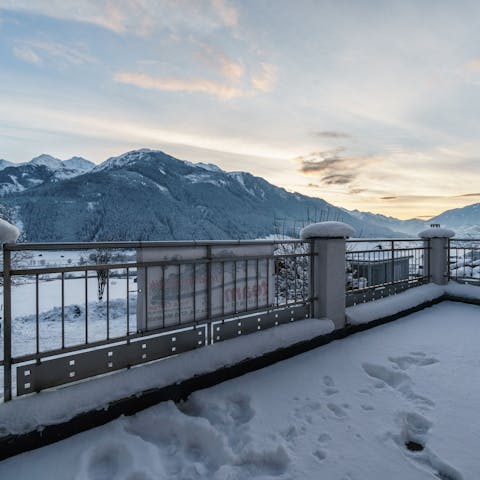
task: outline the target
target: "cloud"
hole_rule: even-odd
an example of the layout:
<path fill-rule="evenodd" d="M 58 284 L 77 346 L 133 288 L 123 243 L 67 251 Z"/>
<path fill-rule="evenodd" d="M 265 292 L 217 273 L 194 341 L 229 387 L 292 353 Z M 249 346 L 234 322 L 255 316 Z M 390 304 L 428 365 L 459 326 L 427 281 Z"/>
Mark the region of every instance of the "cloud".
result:
<path fill-rule="evenodd" d="M 394 196 L 383 196 L 385 197 L 380 197 L 381 200 L 392 200 L 397 199 L 400 197 Z"/>
<path fill-rule="evenodd" d="M 379 158 L 363 156 L 349 156 L 345 154 L 346 150 L 343 146 L 334 149 L 322 151 L 313 152 L 305 156 L 296 157 L 296 161 L 300 164 L 300 172 L 309 175 L 319 175 L 321 183 L 328 185 L 348 185 L 350 194 L 361 193 L 364 189 L 363 185 L 354 185 L 360 175 L 364 172 L 365 168 L 375 163 L 379 162 Z"/>
<path fill-rule="evenodd" d="M 126 23 L 128 19 L 126 4 L 121 8 L 120 3 L 116 4 L 112 2 L 103 0 L 96 1 L 80 2 L 65 0 L 61 1 L 39 0 L 32 2 L 29 0 L 0 0 L 0 8 L 18 11 L 25 11 L 32 14 L 42 15 L 62 20 L 67 20 L 93 24 L 113 31 L 117 33 L 122 33 L 127 30 Z"/>
<path fill-rule="evenodd" d="M 199 43 L 202 53 L 201 57 L 204 62 L 211 66 L 227 79 L 233 82 L 237 82 L 241 80 L 244 75 L 245 69 L 241 63 L 232 59 L 222 52 L 210 45 L 205 43 Z"/>
<path fill-rule="evenodd" d="M 480 71 L 480 59 L 475 59 L 473 60 L 472 60 L 466 64 L 466 68 L 471 71 Z"/>
<path fill-rule="evenodd" d="M 238 11 L 232 5 L 228 3 L 224 0 L 212 0 L 212 5 L 218 16 L 222 19 L 223 23 L 227 26 L 233 27 L 237 26 L 238 22 Z"/>
<path fill-rule="evenodd" d="M 0 0 L 0 8 L 17 11 L 24 11 L 32 14 L 41 15 L 63 20 L 92 24 L 119 34 L 129 34 L 137 36 L 147 36 L 163 28 L 170 30 L 185 26 L 192 30 L 204 32 L 226 27 L 232 28 L 238 26 L 238 13 L 235 7 L 224 0 L 128 0 L 121 1 L 107 0 L 88 0 L 84 1 L 72 0 Z"/>
<path fill-rule="evenodd" d="M 312 132 L 312 135 L 317 137 L 326 138 L 350 138 L 352 137 L 348 134 L 343 132 L 337 131 L 315 131 L 317 132 Z"/>
<path fill-rule="evenodd" d="M 331 175 L 327 175 L 322 178 L 322 182 L 329 185 L 342 185 L 351 183 L 355 178 L 354 175 L 337 174 L 333 174 Z"/>
<path fill-rule="evenodd" d="M 244 71 L 243 66 L 239 63 L 230 60 L 226 57 L 220 57 L 221 66 L 221 70 L 224 76 L 228 79 L 232 81 L 239 81 L 243 77 Z"/>
<path fill-rule="evenodd" d="M 330 174 L 335 173 L 335 166 L 346 162 L 347 159 L 341 157 L 340 154 L 345 150 L 342 146 L 333 150 L 313 152 L 305 156 L 301 156 L 296 159 L 301 163 L 300 171 L 303 173 L 317 173 L 326 172 L 333 170 Z"/>
<path fill-rule="evenodd" d="M 96 63 L 96 59 L 79 48 L 71 47 L 67 45 L 54 42 L 40 41 L 30 40 L 20 45 L 16 45 L 13 49 L 13 53 L 18 58 L 27 62 L 38 65 L 42 63 L 46 60 L 57 59 L 69 64 L 76 65 L 88 63 Z"/>
<path fill-rule="evenodd" d="M 276 66 L 270 63 L 262 62 L 260 71 L 252 76 L 251 81 L 255 89 L 260 91 L 267 92 L 271 91 L 275 85 L 277 80 L 277 70 Z"/>
<path fill-rule="evenodd" d="M 39 65 L 43 62 L 42 61 L 38 54 L 33 51 L 30 47 L 26 45 L 16 46 L 13 48 L 13 52 L 16 57 L 28 63 Z"/>
<path fill-rule="evenodd" d="M 119 72 L 114 75 L 114 80 L 120 83 L 132 85 L 140 88 L 154 90 L 177 92 L 181 91 L 186 92 L 197 92 L 210 94 L 224 100 L 228 100 L 241 97 L 250 97 L 257 93 L 267 93 L 273 86 L 275 79 L 271 77 L 275 69 L 274 65 L 262 63 L 262 72 L 259 76 L 255 76 L 251 78 L 253 88 L 243 88 L 237 84 L 243 75 L 243 66 L 230 60 L 221 54 L 216 57 L 220 65 L 220 70 L 231 83 L 224 83 L 219 81 L 201 77 L 188 78 L 170 77 L 158 77 L 143 73 L 133 72 Z"/>
<path fill-rule="evenodd" d="M 480 193 L 467 193 L 469 194 L 465 194 L 459 195 L 453 198 L 471 197 L 480 197 Z"/>
<path fill-rule="evenodd" d="M 230 99 L 238 97 L 245 96 L 244 92 L 237 88 L 214 81 L 202 78 L 194 78 L 189 80 L 177 78 L 157 78 L 146 74 L 126 72 L 120 72 L 114 75 L 114 80 L 120 83 L 133 85 L 145 89 L 149 89 L 165 91 L 171 91 L 198 92 L 207 93 L 218 97 L 222 99 Z"/>

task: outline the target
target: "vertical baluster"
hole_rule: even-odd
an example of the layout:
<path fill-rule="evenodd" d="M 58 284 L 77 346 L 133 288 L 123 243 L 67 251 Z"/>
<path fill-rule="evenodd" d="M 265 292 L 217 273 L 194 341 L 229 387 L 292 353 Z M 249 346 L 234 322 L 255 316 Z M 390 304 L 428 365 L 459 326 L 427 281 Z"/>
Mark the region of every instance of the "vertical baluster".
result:
<path fill-rule="evenodd" d="M 244 263 L 245 271 L 245 282 L 243 292 L 244 290 L 245 307 L 244 311 L 248 311 L 248 259 L 245 259 L 245 265 Z"/>
<path fill-rule="evenodd" d="M 110 337 L 110 287 L 109 289 L 110 281 L 110 271 L 111 270 L 107 269 L 107 282 L 106 286 L 107 292 L 106 291 L 107 297 L 106 313 L 107 331 L 107 335 L 106 337 L 108 341 Z"/>
<path fill-rule="evenodd" d="M 294 281 L 294 302 L 296 303 L 298 299 L 297 298 L 297 257 L 295 253 L 294 260 L 294 277 L 293 275 Z"/>
<path fill-rule="evenodd" d="M 129 269 L 127 266 L 126 271 L 126 333 L 127 337 L 129 337 L 130 333 L 130 301 L 129 296 L 130 298 L 129 281 Z M 130 338 L 127 338 L 127 343 L 131 342 L 130 341 Z"/>
<path fill-rule="evenodd" d="M 149 329 L 148 321 L 149 321 L 149 297 L 148 276 L 148 266 L 145 266 L 145 283 L 144 287 L 145 292 L 144 296 L 145 302 L 145 330 L 148 331 Z"/>
<path fill-rule="evenodd" d="M 208 244 L 206 248 L 207 263 L 206 268 L 207 272 L 207 296 L 206 300 L 207 304 L 207 345 L 213 344 L 212 325 L 212 316 L 213 318 L 212 303 L 213 292 L 212 285 L 212 247 Z"/>
<path fill-rule="evenodd" d="M 162 327 L 165 328 L 165 316 L 166 312 L 165 303 L 165 265 L 162 265 L 162 289 L 161 293 L 162 297 Z"/>
<path fill-rule="evenodd" d="M 61 274 L 61 339 L 62 349 L 65 348 L 65 274 L 63 271 Z"/>
<path fill-rule="evenodd" d="M 270 300 L 270 265 L 272 261 L 272 259 L 271 258 L 267 258 L 266 272 L 267 278 L 266 277 L 267 289 L 267 300 L 266 302 L 269 309 L 271 307 Z"/>
<path fill-rule="evenodd" d="M 225 314 L 225 262 L 223 261 L 221 262 L 222 268 L 222 321 Z"/>
<path fill-rule="evenodd" d="M 195 263 L 194 262 L 192 267 L 193 271 L 193 316 L 193 320 L 196 324 L 196 278 L 197 272 L 196 268 L 197 264 Z"/>
<path fill-rule="evenodd" d="M 394 284 L 395 282 L 395 242 L 393 241 L 391 241 L 391 282 L 389 283 Z"/>
<path fill-rule="evenodd" d="M 39 343 L 40 341 L 39 337 L 40 335 L 39 328 L 39 276 L 40 275 L 36 274 L 35 279 L 35 326 L 36 348 L 36 352 L 38 355 L 40 351 L 40 347 Z M 41 362 L 40 361 L 38 357 L 37 360 L 37 364 Z"/>
<path fill-rule="evenodd" d="M 177 291 L 178 317 L 178 323 L 180 326 L 181 322 L 181 266 L 182 265 L 178 264 L 178 277 L 177 281 L 178 281 L 177 287 Z"/>
<path fill-rule="evenodd" d="M 234 267 L 234 312 L 236 315 L 237 311 L 237 261 L 235 260 L 233 261 Z"/>
<path fill-rule="evenodd" d="M 255 287 L 256 295 L 256 309 L 260 308 L 259 307 L 259 258 L 257 258 L 256 261 L 256 289 Z"/>
<path fill-rule="evenodd" d="M 85 344 L 88 344 L 88 270 L 85 270 Z"/>

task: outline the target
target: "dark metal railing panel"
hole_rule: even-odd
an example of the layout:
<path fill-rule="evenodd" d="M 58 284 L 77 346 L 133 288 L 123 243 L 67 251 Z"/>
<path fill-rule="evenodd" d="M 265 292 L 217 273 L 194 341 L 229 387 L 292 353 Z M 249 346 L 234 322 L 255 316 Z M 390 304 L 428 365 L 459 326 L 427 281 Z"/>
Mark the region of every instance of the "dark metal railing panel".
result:
<path fill-rule="evenodd" d="M 297 240 L 276 241 L 141 242 L 104 242 L 88 244 L 24 244 L 4 245 L 4 335 L 2 364 L 5 401 L 11 400 L 13 394 L 20 395 L 105 373 L 138 363 L 138 355 L 134 353 L 139 343 L 151 337 L 173 338 L 179 329 L 196 329 L 207 332 L 202 345 L 219 341 L 212 334 L 213 324 L 225 325 L 252 316 L 259 316 L 264 323 L 243 329 L 241 335 L 281 324 L 274 315 L 287 318 L 287 310 L 291 308 L 293 321 L 310 315 L 310 282 L 311 256 L 309 243 Z M 193 249 L 205 253 L 192 258 L 179 255 L 137 259 L 136 249 L 180 252 Z M 142 299 L 148 299 L 149 293 L 157 293 L 159 322 L 155 322 Z M 166 346 L 156 357 L 149 356 L 149 360 L 180 353 L 179 347 L 169 350 Z M 18 299 L 33 297 L 33 306 L 28 308 Z M 116 351 L 114 361 L 105 361 L 104 354 Z M 68 369 L 67 359 L 82 367 L 75 370 Z M 138 313 L 145 310 L 144 325 L 138 324 Z M 218 296 L 216 303 L 212 304 L 214 290 Z M 230 336 L 220 335 L 222 340 Z"/>
<path fill-rule="evenodd" d="M 349 306 L 374 300 L 398 293 L 408 288 L 419 286 L 429 281 L 429 241 L 408 239 L 355 239 L 346 241 L 347 248 L 346 255 L 346 305 Z"/>
<path fill-rule="evenodd" d="M 253 315 L 236 319 L 232 319 L 222 322 L 212 323 L 213 336 L 215 341 L 220 341 L 260 331 L 280 325 L 311 317 L 310 316 L 310 305 L 302 305 L 265 312 L 261 312 L 257 315 Z"/>
<path fill-rule="evenodd" d="M 480 285 L 480 239 L 450 239 L 448 245 L 449 270 L 448 274 L 449 278 L 461 283 L 466 283 L 474 285 Z"/>
<path fill-rule="evenodd" d="M 44 360 L 40 363 L 36 363 L 19 366 L 17 370 L 17 396 L 30 393 L 99 375 L 181 353 L 203 346 L 205 342 L 206 325 L 188 330 L 179 331 L 152 338 L 143 339 L 126 344 L 118 345 Z"/>

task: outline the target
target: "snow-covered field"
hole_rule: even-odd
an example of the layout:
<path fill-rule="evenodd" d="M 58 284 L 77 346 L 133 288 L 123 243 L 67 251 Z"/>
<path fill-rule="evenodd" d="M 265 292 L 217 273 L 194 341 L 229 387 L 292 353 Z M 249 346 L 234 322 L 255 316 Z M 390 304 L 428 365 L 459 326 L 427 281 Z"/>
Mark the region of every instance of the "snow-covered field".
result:
<path fill-rule="evenodd" d="M 479 479 L 480 473 L 480 423 L 478 412 L 480 401 L 480 362 L 478 351 L 480 340 L 480 307 L 445 302 L 383 326 L 344 339 L 264 369 L 196 393 L 184 404 L 163 403 L 129 418 L 121 418 L 106 425 L 36 451 L 26 453 L 0 463 L 0 478 L 33 479 L 201 479 L 226 480 L 254 478 L 372 480 L 376 479 L 409 480 L 439 478 L 445 480 Z M 404 444 L 408 443 L 422 450 L 409 451 Z"/>
<path fill-rule="evenodd" d="M 14 355 L 30 354 L 35 352 L 36 286 L 34 282 L 17 283 L 12 288 L 12 349 Z M 61 347 L 61 280 L 56 279 L 39 283 L 39 336 L 40 350 L 45 351 Z M 65 341 L 67 346 L 85 343 L 85 280 L 81 278 L 66 279 L 64 288 L 65 294 Z M 125 336 L 127 323 L 126 314 L 127 285 L 126 278 L 111 278 L 109 284 L 109 295 L 110 337 Z M 98 282 L 96 277 L 88 277 L 88 329 L 89 341 L 103 340 L 107 337 L 106 292 L 102 302 L 98 302 L 97 295 Z M 131 331 L 136 331 L 136 283 L 130 278 L 128 287 L 130 299 L 130 321 Z M 3 350 L 3 344 L 0 348 L 0 354 Z M 0 300 L 4 300 L 0 294 Z"/>

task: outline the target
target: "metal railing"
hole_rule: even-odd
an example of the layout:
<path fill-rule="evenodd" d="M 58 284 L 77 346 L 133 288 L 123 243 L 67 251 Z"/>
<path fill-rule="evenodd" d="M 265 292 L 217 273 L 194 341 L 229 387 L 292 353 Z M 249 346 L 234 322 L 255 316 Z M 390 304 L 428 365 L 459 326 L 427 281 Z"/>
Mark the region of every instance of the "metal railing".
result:
<path fill-rule="evenodd" d="M 0 364 L 3 368 L 4 401 L 25 394 L 129 367 L 310 316 L 313 286 L 310 281 L 311 253 L 309 242 L 292 241 L 137 242 L 50 244 L 7 244 L 3 250 L 3 353 Z"/>
<path fill-rule="evenodd" d="M 421 285 L 429 281 L 429 243 L 422 240 L 408 239 L 353 239 L 346 242 L 346 305 L 349 306 L 381 298 L 398 293 L 407 289 Z"/>
<path fill-rule="evenodd" d="M 4 400 L 140 364 L 173 355 L 238 336 L 252 333 L 311 316 L 315 297 L 312 243 L 298 240 L 261 241 L 158 242 L 126 242 L 51 244 L 4 244 L 1 297 L 3 295 L 2 343 L 3 353 L 0 357 L 0 386 L 3 382 Z M 415 239 L 355 239 L 346 241 L 346 306 L 379 299 L 427 283 L 430 279 L 430 241 Z M 449 242 L 449 278 L 480 285 L 480 240 L 455 240 Z"/>
<path fill-rule="evenodd" d="M 461 283 L 466 283 L 476 285 L 480 285 L 480 239 L 450 239 L 448 245 L 449 265 L 448 278 Z"/>

